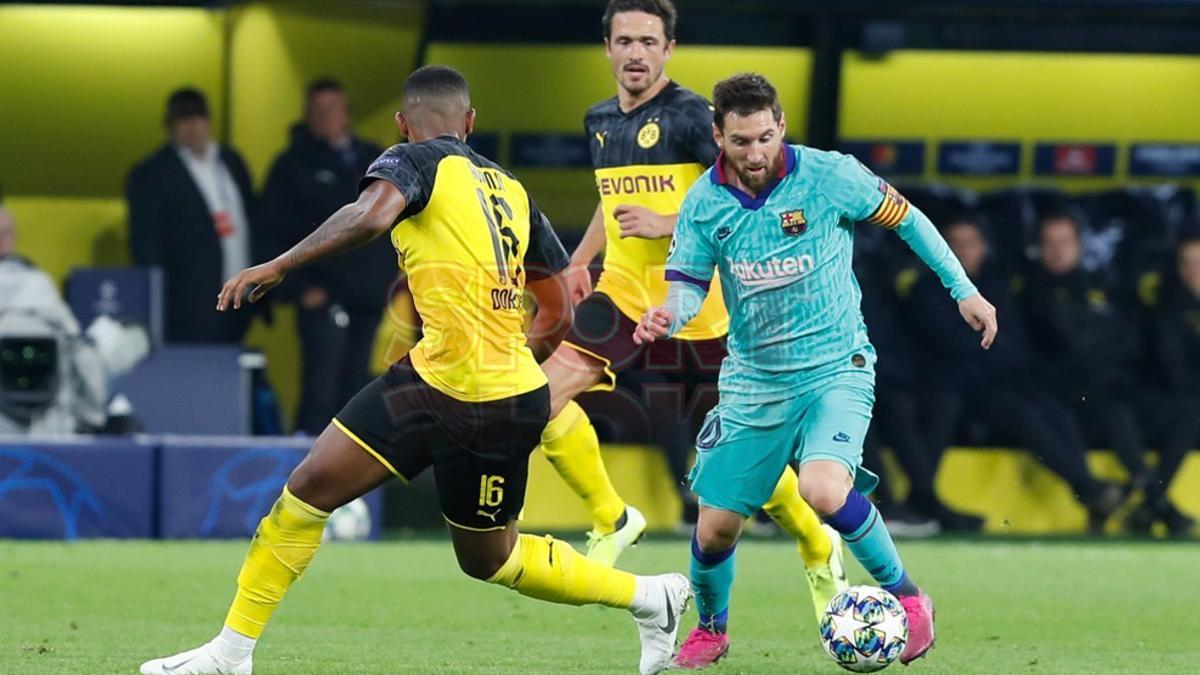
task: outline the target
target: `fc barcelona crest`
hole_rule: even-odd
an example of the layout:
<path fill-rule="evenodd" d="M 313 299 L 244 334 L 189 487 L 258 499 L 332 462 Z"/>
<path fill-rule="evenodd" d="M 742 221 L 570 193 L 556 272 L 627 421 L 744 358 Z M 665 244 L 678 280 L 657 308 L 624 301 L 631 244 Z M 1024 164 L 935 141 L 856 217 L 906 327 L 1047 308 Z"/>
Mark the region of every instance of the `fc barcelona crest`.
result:
<path fill-rule="evenodd" d="M 781 213 L 781 226 L 783 231 L 787 234 L 793 236 L 797 236 L 806 231 L 807 223 L 804 213 L 805 212 L 801 209 Z"/>

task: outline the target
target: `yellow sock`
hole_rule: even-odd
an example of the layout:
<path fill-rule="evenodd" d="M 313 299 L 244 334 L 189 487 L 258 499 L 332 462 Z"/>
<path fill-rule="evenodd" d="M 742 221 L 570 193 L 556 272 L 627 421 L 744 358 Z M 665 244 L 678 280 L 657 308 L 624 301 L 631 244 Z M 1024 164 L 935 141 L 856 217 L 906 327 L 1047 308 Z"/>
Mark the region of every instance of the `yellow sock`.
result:
<path fill-rule="evenodd" d="M 285 488 L 267 516 L 261 520 L 237 579 L 238 590 L 225 622 L 226 626 L 243 635 L 257 639 L 261 634 L 272 613 L 292 583 L 300 577 L 308 566 L 321 542 L 325 524 L 330 514 L 310 506 L 296 497 Z"/>
<path fill-rule="evenodd" d="M 604 566 L 579 554 L 567 543 L 547 535 L 543 538 L 532 535 L 521 534 L 508 560 L 487 582 L 510 588 L 526 596 L 555 603 L 573 605 L 598 604 L 610 607 L 629 609 L 633 604 L 636 588 L 636 579 L 632 574 Z"/>
<path fill-rule="evenodd" d="M 625 511 L 625 504 L 613 487 L 603 463 L 595 430 L 583 409 L 572 400 L 556 417 L 549 421 L 542 434 L 541 446 L 547 458 L 570 488 L 585 502 L 592 515 L 594 531 L 605 534 L 615 531 L 617 522 Z"/>
<path fill-rule="evenodd" d="M 814 511 L 799 495 L 796 472 L 789 466 L 782 475 L 770 499 L 763 508 L 783 530 L 797 541 L 798 549 L 806 567 L 816 567 L 826 565 L 832 551 L 829 536 L 821 529 L 821 521 Z"/>

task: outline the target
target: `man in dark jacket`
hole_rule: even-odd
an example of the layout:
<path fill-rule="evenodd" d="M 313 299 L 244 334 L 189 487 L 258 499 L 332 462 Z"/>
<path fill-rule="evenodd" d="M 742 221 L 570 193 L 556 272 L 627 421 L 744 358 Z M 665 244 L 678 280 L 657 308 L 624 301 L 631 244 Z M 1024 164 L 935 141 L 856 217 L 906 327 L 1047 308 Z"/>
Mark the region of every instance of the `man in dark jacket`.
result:
<path fill-rule="evenodd" d="M 879 509 L 890 529 L 898 536 L 918 537 L 935 535 L 940 531 L 978 531 L 983 525 L 982 518 L 957 512 L 940 500 L 935 491 L 935 478 L 941 450 L 929 444 L 921 427 L 922 402 L 919 396 L 915 353 L 909 336 L 901 324 L 889 263 L 883 254 L 858 248 L 855 252 L 855 271 L 862 293 L 861 310 L 877 355 L 876 372 L 876 395 L 872 421 L 864 446 L 864 464 L 880 475 L 881 482 L 875 492 L 879 502 Z M 890 447 L 909 480 L 910 489 L 904 504 L 895 503 L 885 477 L 880 451 L 883 446 Z"/>
<path fill-rule="evenodd" d="M 1152 388 L 1143 394 L 1142 410 L 1148 426 L 1160 432 L 1159 460 L 1146 484 L 1144 504 L 1130 515 L 1128 525 L 1134 532 L 1146 532 L 1156 521 L 1163 523 L 1171 535 L 1186 535 L 1194 529 L 1195 521 L 1177 509 L 1168 498 L 1167 491 L 1186 455 L 1200 440 L 1200 238 L 1184 239 L 1178 248 L 1175 269 L 1164 284 L 1157 306 L 1153 308 L 1150 367 Z"/>
<path fill-rule="evenodd" d="M 1138 411 L 1141 396 L 1136 375 L 1139 355 L 1139 331 L 1134 319 L 1133 302 L 1103 270 L 1087 271 L 1081 265 L 1080 225 L 1068 215 L 1050 214 L 1041 220 L 1039 235 L 1041 265 L 1030 273 L 1024 296 L 1034 347 L 1039 357 L 1043 379 L 1058 399 L 1074 408 L 1091 442 L 1113 448 L 1132 477 L 1132 488 L 1145 488 L 1154 477 L 1144 461 L 1147 444 Z"/>
<path fill-rule="evenodd" d="M 975 285 L 994 302 L 1005 328 L 989 350 L 978 350 L 978 338 L 971 330 L 964 330 L 956 306 L 946 301 L 944 292 L 935 278 L 923 277 L 912 289 L 910 318 L 924 351 L 923 372 L 931 412 L 929 426 L 930 442 L 940 449 L 950 445 L 963 416 L 979 420 L 1028 449 L 1069 484 L 1088 511 L 1092 527 L 1097 529 L 1122 502 L 1122 490 L 1091 477 L 1085 462 L 1086 445 L 1077 421 L 1069 408 L 1043 392 L 1034 375 L 1033 355 L 1022 318 L 1010 288 L 1010 282 L 988 258 L 988 245 L 979 226 L 971 219 L 960 219 L 944 227 L 945 238 Z"/>
<path fill-rule="evenodd" d="M 126 195 L 130 226 L 131 259 L 135 265 L 161 267 L 165 278 L 166 341 L 170 342 L 213 343 L 239 343 L 252 316 L 216 312 L 214 299 L 225 281 L 263 253 L 256 244 L 258 232 L 251 218 L 255 211 L 250 178 L 244 162 L 237 152 L 212 140 L 207 103 L 201 91 L 185 87 L 171 94 L 167 101 L 166 122 L 169 139 L 165 145 L 134 167 L 127 178 Z"/>
<path fill-rule="evenodd" d="M 387 300 L 387 290 L 397 274 L 396 255 L 387 238 L 381 238 L 356 251 L 310 267 L 288 278 L 281 292 L 298 303 L 297 318 L 303 357 L 303 386 L 296 428 L 317 435 L 346 401 L 368 381 L 369 361 L 374 338 Z M 347 97 L 339 84 L 332 80 L 317 80 L 308 87 L 304 123 L 293 128 L 291 145 L 275 160 L 263 192 L 264 223 L 273 241 L 292 242 L 304 237 L 340 207 L 357 199 L 359 180 L 382 149 L 351 135 Z"/>

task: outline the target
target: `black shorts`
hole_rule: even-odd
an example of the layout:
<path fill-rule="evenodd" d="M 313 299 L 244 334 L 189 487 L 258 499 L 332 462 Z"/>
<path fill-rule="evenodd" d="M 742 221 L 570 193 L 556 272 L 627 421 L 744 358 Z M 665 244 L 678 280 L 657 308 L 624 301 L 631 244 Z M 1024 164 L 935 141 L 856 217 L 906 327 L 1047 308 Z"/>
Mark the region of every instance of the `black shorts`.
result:
<path fill-rule="evenodd" d="M 724 338 L 697 340 L 660 339 L 648 345 L 638 345 L 632 341 L 637 323 L 624 315 L 607 294 L 595 291 L 576 307 L 574 323 L 563 340 L 564 344 L 603 362 L 608 382 L 601 384 L 610 390 L 615 385 L 616 374 L 632 368 L 640 368 L 666 376 L 685 375 L 705 380 L 715 380 L 723 360 L 727 354 Z"/>
<path fill-rule="evenodd" d="M 451 397 L 424 382 L 406 357 L 356 394 L 336 416 L 334 423 L 406 483 L 432 464 L 444 518 L 451 524 L 464 529 L 483 531 L 503 529 L 524 508 L 529 456 L 538 444 L 549 415 L 549 386 L 510 398 L 484 402 L 464 402 Z"/>

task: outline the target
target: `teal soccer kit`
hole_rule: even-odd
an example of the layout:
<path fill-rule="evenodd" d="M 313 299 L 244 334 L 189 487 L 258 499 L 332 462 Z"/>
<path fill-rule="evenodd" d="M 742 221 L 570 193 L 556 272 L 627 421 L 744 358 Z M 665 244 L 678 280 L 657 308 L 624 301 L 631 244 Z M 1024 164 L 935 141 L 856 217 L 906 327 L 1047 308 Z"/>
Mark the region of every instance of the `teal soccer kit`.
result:
<path fill-rule="evenodd" d="M 977 291 L 932 223 L 893 188 L 848 155 L 785 144 L 778 176 L 754 198 L 727 183 L 722 159 L 693 185 L 682 204 L 665 274 L 671 283 L 667 305 L 675 314 L 671 334 L 698 312 L 716 268 L 729 315 L 728 354 L 720 369 L 720 402 L 707 416 L 697 439 L 697 460 L 690 479 L 703 505 L 751 516 L 768 499 L 788 461 L 834 460 L 846 466 L 859 492 L 868 493 L 878 479 L 859 465 L 874 400 L 874 352 L 860 310 L 861 292 L 852 271 L 854 226 L 862 222 L 896 231 L 937 274 L 956 301 L 974 295 Z"/>

